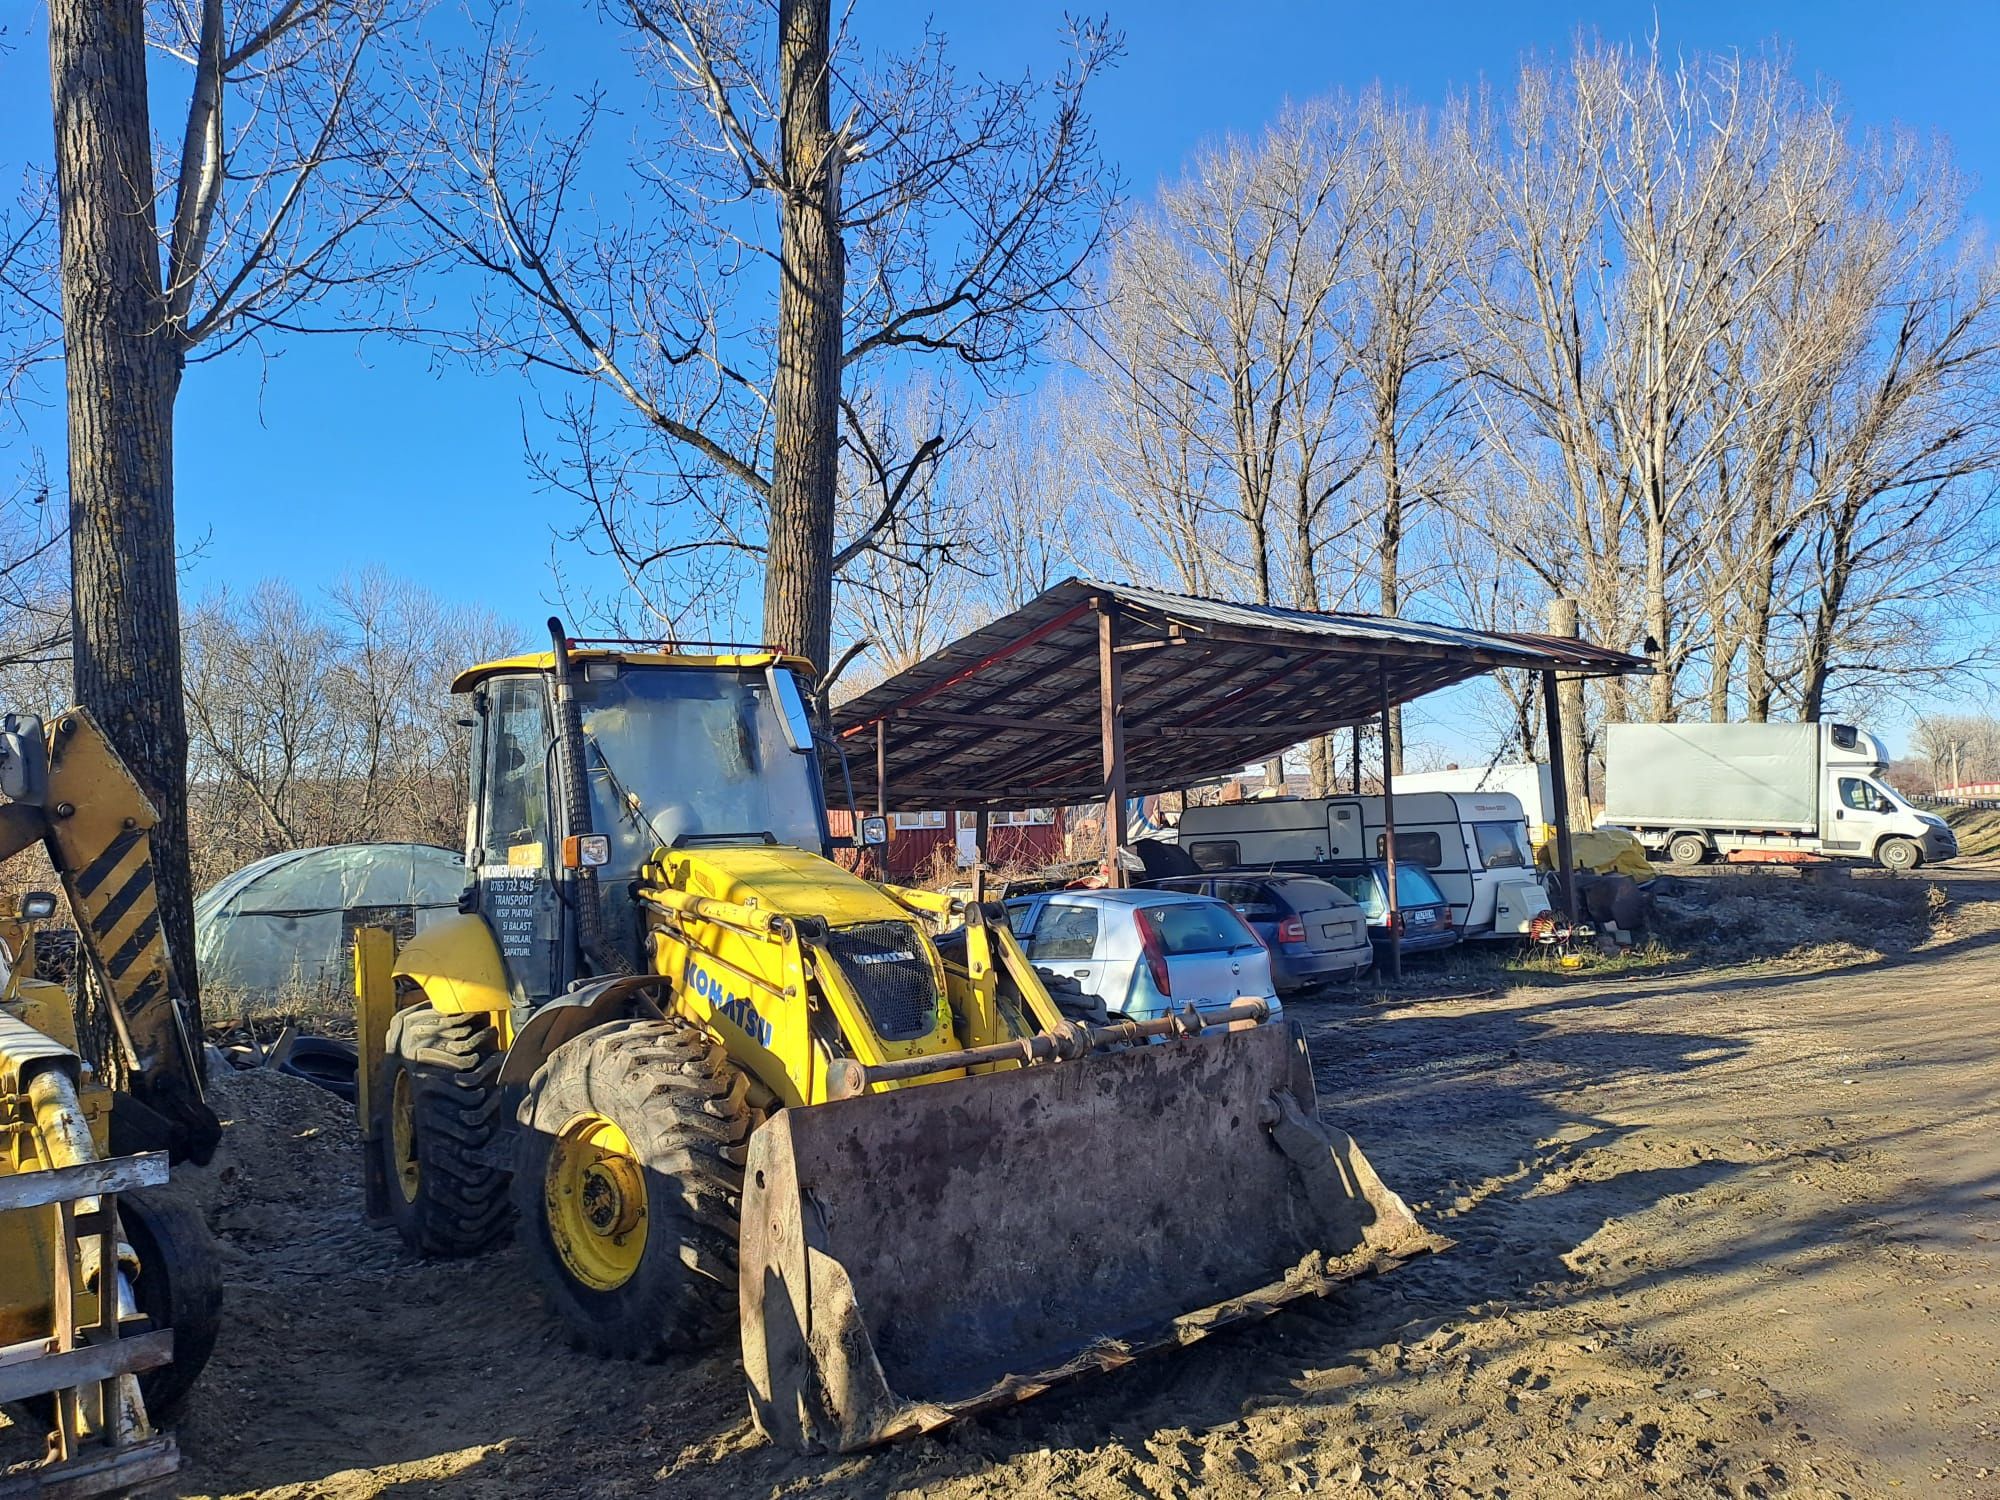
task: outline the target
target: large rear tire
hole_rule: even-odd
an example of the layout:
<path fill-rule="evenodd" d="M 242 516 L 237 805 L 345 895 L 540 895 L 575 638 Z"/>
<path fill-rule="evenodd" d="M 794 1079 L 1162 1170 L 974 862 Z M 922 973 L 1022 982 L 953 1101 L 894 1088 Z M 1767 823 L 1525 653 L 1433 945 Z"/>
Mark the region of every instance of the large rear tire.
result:
<path fill-rule="evenodd" d="M 223 1292 L 216 1247 L 203 1219 L 191 1204 L 168 1190 L 123 1193 L 118 1200 L 119 1223 L 141 1266 L 132 1291 L 139 1310 L 157 1327 L 172 1330 L 173 1358 L 169 1364 L 139 1373 L 138 1380 L 149 1418 L 155 1425 L 173 1420 L 211 1355 L 220 1329 Z"/>
<path fill-rule="evenodd" d="M 749 1081 L 717 1043 L 684 1021 L 614 1022 L 566 1042 L 537 1071 L 523 1105 L 514 1174 L 514 1199 L 536 1277 L 576 1347 L 600 1355 L 648 1362 L 721 1343 L 734 1334 L 737 1315 L 738 1228 L 743 1162 L 756 1117 L 748 1101 Z"/>
<path fill-rule="evenodd" d="M 510 1217 L 506 1170 L 489 1159 L 502 1119 L 498 1076 L 502 1061 L 494 1028 L 484 1015 L 442 1015 L 425 1004 L 398 1011 L 391 1021 L 378 1092 L 377 1149 L 382 1153 L 390 1218 L 407 1245 L 428 1258 L 455 1258 L 476 1255 L 506 1239 Z"/>

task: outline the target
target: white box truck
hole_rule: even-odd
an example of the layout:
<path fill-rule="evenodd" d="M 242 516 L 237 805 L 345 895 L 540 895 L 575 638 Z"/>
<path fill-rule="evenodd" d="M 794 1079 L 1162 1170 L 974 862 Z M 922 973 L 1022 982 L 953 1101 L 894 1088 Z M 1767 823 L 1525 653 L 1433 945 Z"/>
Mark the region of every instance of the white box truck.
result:
<path fill-rule="evenodd" d="M 1427 792 L 1395 797 L 1397 860 L 1425 867 L 1452 907 L 1453 920 L 1465 939 L 1524 935 L 1534 917 L 1550 910 L 1547 894 L 1534 866 L 1524 809 L 1512 794 Z M 1385 857 L 1383 798 L 1349 795 L 1320 798 L 1274 798 L 1186 808 L 1177 831 L 1178 843 L 1202 869 L 1257 868 Z"/>
<path fill-rule="evenodd" d="M 1697 865 L 1714 855 L 1750 851 L 1763 855 L 1807 854 L 1873 860 L 1887 868 L 1903 871 L 1957 854 L 1955 836 L 1940 818 L 1918 811 L 1883 779 L 1888 757 L 1878 737 L 1850 725 L 1817 722 L 1799 724 L 1755 723 L 1622 724 L 1609 726 L 1606 743 L 1605 805 L 1598 824 L 1630 829 L 1651 853 L 1662 851 L 1676 864 Z"/>

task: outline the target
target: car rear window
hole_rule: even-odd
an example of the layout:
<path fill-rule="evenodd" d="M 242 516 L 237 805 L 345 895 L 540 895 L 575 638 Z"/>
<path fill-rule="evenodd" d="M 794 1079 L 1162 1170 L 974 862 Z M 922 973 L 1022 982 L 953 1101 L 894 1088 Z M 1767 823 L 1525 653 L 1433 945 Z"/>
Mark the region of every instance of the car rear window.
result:
<path fill-rule="evenodd" d="M 1398 863 L 1397 869 L 1397 888 L 1399 905 L 1404 907 L 1445 904 L 1445 896 L 1426 870 Z"/>
<path fill-rule="evenodd" d="M 1271 893 L 1281 904 L 1296 912 L 1305 912 L 1321 910 L 1331 907 L 1343 907 L 1356 898 L 1339 884 L 1316 877 L 1293 877 L 1274 884 Z"/>
<path fill-rule="evenodd" d="M 1141 908 L 1159 937 L 1163 951 L 1168 957 L 1206 953 L 1235 951 L 1242 948 L 1260 946 L 1260 941 L 1234 910 L 1216 901 L 1204 900 L 1161 904 Z"/>
<path fill-rule="evenodd" d="M 1370 920 L 1381 916 L 1387 907 L 1379 885 L 1371 872 L 1330 876 L 1329 882 L 1361 907 Z"/>

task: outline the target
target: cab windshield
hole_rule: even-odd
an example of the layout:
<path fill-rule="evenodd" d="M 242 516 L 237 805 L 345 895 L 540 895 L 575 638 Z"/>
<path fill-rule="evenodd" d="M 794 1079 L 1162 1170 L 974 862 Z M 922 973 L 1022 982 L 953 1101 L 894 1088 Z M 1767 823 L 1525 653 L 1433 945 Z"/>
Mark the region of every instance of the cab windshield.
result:
<path fill-rule="evenodd" d="M 595 829 L 611 838 L 610 877 L 631 876 L 654 850 L 687 835 L 758 842 L 767 834 L 780 843 L 819 852 L 823 841 L 816 792 L 816 756 L 791 750 L 763 670 L 622 667 L 615 677 L 595 681 L 580 672 L 576 690 L 584 732 Z"/>

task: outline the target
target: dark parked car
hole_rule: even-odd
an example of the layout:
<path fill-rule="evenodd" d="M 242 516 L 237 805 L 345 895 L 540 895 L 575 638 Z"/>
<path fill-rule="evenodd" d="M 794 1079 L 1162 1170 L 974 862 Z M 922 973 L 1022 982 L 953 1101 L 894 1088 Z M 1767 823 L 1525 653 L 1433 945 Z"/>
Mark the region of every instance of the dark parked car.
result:
<path fill-rule="evenodd" d="M 1274 985 L 1280 994 L 1293 994 L 1357 977 L 1374 963 L 1374 954 L 1367 935 L 1367 918 L 1358 904 L 1340 887 L 1312 874 L 1226 871 L 1209 874 L 1176 876 L 1147 881 L 1149 886 L 1210 896 L 1229 904 L 1254 929 L 1271 953 Z"/>
<path fill-rule="evenodd" d="M 1419 865 L 1398 863 L 1397 888 L 1404 954 L 1448 948 L 1460 940 L 1448 900 L 1427 871 Z M 1316 863 L 1312 872 L 1344 890 L 1362 909 L 1369 924 L 1369 935 L 1379 959 L 1389 947 L 1387 866 L 1380 860 L 1353 860 Z"/>

